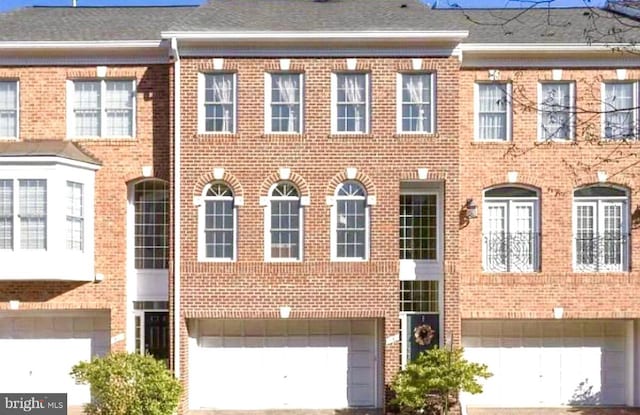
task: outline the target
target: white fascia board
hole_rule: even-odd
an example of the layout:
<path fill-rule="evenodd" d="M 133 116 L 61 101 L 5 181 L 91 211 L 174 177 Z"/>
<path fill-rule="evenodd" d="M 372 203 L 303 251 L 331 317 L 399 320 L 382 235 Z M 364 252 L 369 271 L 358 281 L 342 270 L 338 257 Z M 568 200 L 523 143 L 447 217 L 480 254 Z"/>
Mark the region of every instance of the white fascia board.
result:
<path fill-rule="evenodd" d="M 354 32 L 346 31 L 312 32 L 278 31 L 248 32 L 224 32 L 202 31 L 187 31 L 183 32 L 162 32 L 161 36 L 166 39 L 173 38 L 180 40 L 216 40 L 220 41 L 227 40 L 240 40 L 261 41 L 266 40 L 293 41 L 316 40 L 332 40 L 336 41 L 345 40 L 389 40 L 393 39 L 400 40 L 451 41 L 460 41 L 468 37 L 469 31 L 376 31 Z"/>
<path fill-rule="evenodd" d="M 533 52 L 537 53 L 546 52 L 610 52 L 614 50 L 637 49 L 639 47 L 632 43 L 533 43 L 464 43 L 459 46 L 461 52 L 503 52 L 507 53 L 512 52 Z"/>
<path fill-rule="evenodd" d="M 161 46 L 163 42 L 162 40 L 119 40 L 117 41 L 0 41 L 0 49 L 102 49 L 125 48 L 157 48 Z"/>
<path fill-rule="evenodd" d="M 11 156 L 7 157 L 0 157 L 0 165 L 14 165 L 27 164 L 31 165 L 40 164 L 52 164 L 69 165 L 67 166 L 82 168 L 95 171 L 99 170 L 101 167 L 100 165 L 74 160 L 62 157 L 50 156 Z"/>

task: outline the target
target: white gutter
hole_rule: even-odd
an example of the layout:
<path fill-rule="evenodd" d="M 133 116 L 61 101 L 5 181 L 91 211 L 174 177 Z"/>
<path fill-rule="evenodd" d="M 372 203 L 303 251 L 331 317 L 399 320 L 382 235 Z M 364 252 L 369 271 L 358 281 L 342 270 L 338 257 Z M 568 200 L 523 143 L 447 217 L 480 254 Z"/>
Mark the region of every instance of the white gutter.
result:
<path fill-rule="evenodd" d="M 159 48 L 162 44 L 162 40 L 122 40 L 118 41 L 0 41 L 0 49 L 101 49 L 124 48 Z"/>
<path fill-rule="evenodd" d="M 462 43 L 458 48 L 463 52 L 534 52 L 596 52 L 611 51 L 617 49 L 636 49 L 639 47 L 632 43 L 538 43 L 540 44 L 532 43 Z"/>
<path fill-rule="evenodd" d="M 201 31 L 169 31 L 160 33 L 163 38 L 186 40 L 249 40 L 253 41 L 270 40 L 292 41 L 299 40 L 396 40 L 407 40 L 411 39 L 420 40 L 445 41 L 459 41 L 468 37 L 469 31 L 374 31 L 356 32 L 340 31 L 318 32 L 287 31 L 225 32 Z"/>
<path fill-rule="evenodd" d="M 180 316 L 181 266 L 181 235 L 180 231 L 181 225 L 181 147 L 181 121 L 180 117 L 181 107 L 181 89 L 180 58 L 177 39 L 172 37 L 170 45 L 174 60 L 174 168 L 174 175 L 173 179 L 174 187 L 174 262 L 174 276 L 173 280 L 174 296 L 174 376 L 179 379 L 181 371 L 180 362 L 180 344 L 181 338 L 180 334 L 181 320 Z"/>

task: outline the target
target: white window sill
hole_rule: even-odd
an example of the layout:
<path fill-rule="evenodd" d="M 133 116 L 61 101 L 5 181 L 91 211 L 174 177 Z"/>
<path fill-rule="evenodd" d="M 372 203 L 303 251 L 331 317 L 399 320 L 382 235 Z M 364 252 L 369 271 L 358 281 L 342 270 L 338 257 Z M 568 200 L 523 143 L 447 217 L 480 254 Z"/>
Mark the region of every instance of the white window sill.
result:
<path fill-rule="evenodd" d="M 331 262 L 356 262 L 360 263 L 367 262 L 370 260 L 367 258 L 343 258 L 333 257 L 335 258 L 331 258 Z"/>
<path fill-rule="evenodd" d="M 444 273 L 443 268 L 443 263 L 436 260 L 423 260 L 401 259 L 399 269 L 399 280 L 437 280 L 442 279 Z"/>

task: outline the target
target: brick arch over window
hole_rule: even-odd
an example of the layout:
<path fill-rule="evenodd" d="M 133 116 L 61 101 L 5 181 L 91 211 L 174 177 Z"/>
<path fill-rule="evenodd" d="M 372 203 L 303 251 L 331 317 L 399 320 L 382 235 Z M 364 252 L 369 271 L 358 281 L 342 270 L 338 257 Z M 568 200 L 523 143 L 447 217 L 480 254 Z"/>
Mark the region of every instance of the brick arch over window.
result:
<path fill-rule="evenodd" d="M 166 184 L 169 185 L 169 181 L 165 180 L 165 179 L 154 176 L 147 177 L 143 176 L 137 176 L 129 178 L 124 182 L 129 186 L 134 186 L 142 182 L 149 181 L 158 181 Z"/>
<path fill-rule="evenodd" d="M 608 180 L 604 182 L 594 181 L 592 177 L 584 178 L 579 178 L 575 180 L 573 190 L 586 187 L 594 186 L 613 187 L 617 187 L 623 189 L 629 193 L 627 194 L 631 194 L 634 187 L 632 181 L 626 178 L 617 178 L 617 176 L 615 181 L 611 180 Z"/>
<path fill-rule="evenodd" d="M 326 191 L 326 196 L 335 196 L 336 188 L 342 183 L 346 181 L 353 180 L 360 182 L 364 187 L 367 193 L 367 196 L 376 196 L 376 188 L 373 182 L 369 176 L 359 171 L 354 179 L 348 179 L 345 172 L 343 171 L 333 177 L 330 181 Z"/>
<path fill-rule="evenodd" d="M 215 179 L 213 172 L 209 172 L 205 174 L 200 176 L 197 180 L 195 185 L 193 189 L 193 196 L 202 196 L 202 193 L 206 185 L 210 184 L 212 182 L 224 182 L 230 187 L 233 192 L 234 197 L 243 197 L 244 195 L 242 186 L 237 178 L 232 174 L 225 170 L 223 177 L 220 179 Z"/>
<path fill-rule="evenodd" d="M 530 188 L 539 192 L 544 188 L 544 184 L 542 182 L 539 177 L 532 176 L 525 174 L 518 174 L 517 180 L 513 182 L 507 181 L 507 173 L 503 173 L 505 174 L 495 175 L 482 182 L 482 187 L 483 191 L 491 188 L 505 186 L 518 186 Z"/>
<path fill-rule="evenodd" d="M 290 177 L 285 180 L 281 179 L 278 172 L 274 172 L 265 179 L 260 186 L 259 191 L 260 196 L 269 196 L 269 192 L 273 185 L 281 181 L 285 181 L 293 183 L 298 189 L 300 196 L 310 197 L 310 189 L 305 179 L 300 175 L 294 172 L 291 172 Z"/>

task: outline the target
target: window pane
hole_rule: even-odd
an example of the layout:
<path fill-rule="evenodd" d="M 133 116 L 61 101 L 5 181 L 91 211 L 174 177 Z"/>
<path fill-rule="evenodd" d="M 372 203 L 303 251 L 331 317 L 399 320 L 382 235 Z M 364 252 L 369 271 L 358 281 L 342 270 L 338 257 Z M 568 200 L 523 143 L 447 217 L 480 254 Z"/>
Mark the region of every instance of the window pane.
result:
<path fill-rule="evenodd" d="M 592 186 L 583 188 L 574 191 L 574 197 L 626 197 L 627 193 L 623 190 L 607 186 Z"/>
<path fill-rule="evenodd" d="M 436 195 L 400 195 L 400 259 L 429 260 L 437 260 L 437 199 Z"/>
<path fill-rule="evenodd" d="M 66 248 L 72 250 L 83 250 L 84 235 L 83 194 L 83 184 L 72 182 L 67 182 L 67 192 L 66 223 L 67 230 L 66 235 Z"/>
<path fill-rule="evenodd" d="M 272 118 L 271 123 L 273 132 L 300 132 L 301 97 L 300 74 L 271 74 L 271 112 Z"/>
<path fill-rule="evenodd" d="M 22 249 L 46 249 L 46 180 L 30 180 L 19 180 L 19 203 L 20 225 L 20 244 Z"/>
<path fill-rule="evenodd" d="M 479 139 L 498 140 L 507 140 L 507 99 L 506 84 L 478 84 L 479 98 L 479 106 L 478 110 L 479 122 Z"/>
<path fill-rule="evenodd" d="M 109 136 L 124 137 L 128 137 L 133 135 L 133 112 L 134 90 L 134 83 L 131 81 L 106 81 L 106 96 L 105 100 L 106 124 L 106 129 L 105 134 Z"/>
<path fill-rule="evenodd" d="M 366 219 L 365 214 L 366 207 L 364 198 L 355 200 L 343 200 L 339 199 L 337 202 L 337 248 L 338 257 L 359 258 L 365 258 Z"/>
<path fill-rule="evenodd" d="M 594 206 L 590 205 L 582 205 L 577 207 L 576 211 L 577 215 L 576 222 L 576 262 L 578 266 L 585 266 L 595 265 L 596 261 L 596 254 L 595 256 L 596 247 L 594 244 L 595 229 L 594 214 Z"/>
<path fill-rule="evenodd" d="M 606 138 L 633 138 L 635 135 L 635 124 L 633 90 L 633 83 L 610 83 L 605 85 L 605 94 L 604 105 L 605 117 L 604 134 Z"/>
<path fill-rule="evenodd" d="M 205 130 L 208 132 L 233 132 L 234 128 L 233 122 L 234 116 L 235 95 L 234 74 L 205 74 Z"/>
<path fill-rule="evenodd" d="M 492 198 L 516 198 L 520 197 L 525 198 L 533 198 L 537 197 L 537 193 L 533 190 L 528 189 L 519 187 L 506 186 L 503 186 L 485 191 L 485 197 Z"/>
<path fill-rule="evenodd" d="M 13 249 L 13 180 L 0 180 L 0 249 Z"/>
<path fill-rule="evenodd" d="M 571 114 L 570 83 L 554 83 L 552 84 L 541 84 L 541 100 L 540 104 L 541 116 L 541 139 L 571 139 L 571 122 L 572 116 Z"/>
<path fill-rule="evenodd" d="M 431 74 L 402 74 L 402 121 L 403 131 L 416 132 L 431 132 L 431 104 L 432 100 L 431 95 Z"/>
<path fill-rule="evenodd" d="M 100 81 L 76 81 L 74 84 L 74 105 L 75 127 L 75 135 L 82 137 L 94 137 L 100 135 L 100 99 Z"/>
<path fill-rule="evenodd" d="M 487 229 L 484 229 L 485 255 L 485 265 L 488 271 L 507 271 L 507 227 L 506 222 L 507 216 L 506 214 L 507 204 L 496 204 L 486 203 L 485 209 L 487 217 L 485 221 Z"/>
<path fill-rule="evenodd" d="M 336 76 L 337 82 L 337 130 L 340 132 L 366 132 L 366 116 L 368 109 L 368 105 L 366 92 L 367 84 L 367 76 L 364 74 L 339 74 Z"/>
<path fill-rule="evenodd" d="M 209 258 L 222 258 L 233 259 L 234 251 L 234 226 L 233 219 L 234 211 L 233 202 L 230 197 L 221 197 L 211 197 L 205 201 L 205 225 L 204 229 L 205 235 L 205 255 Z"/>
<path fill-rule="evenodd" d="M 280 258 L 299 259 L 299 239 L 300 233 L 299 224 L 300 200 L 271 200 L 271 258 Z"/>
<path fill-rule="evenodd" d="M 17 86 L 17 82 L 13 81 L 2 81 L 0 84 L 0 137 L 17 137 L 17 119 L 18 107 Z"/>
<path fill-rule="evenodd" d="M 168 243 L 169 223 L 168 212 L 169 208 L 167 183 L 157 180 L 149 180 L 135 184 L 134 195 L 135 217 L 135 269 L 166 269 L 168 265 Z"/>
<path fill-rule="evenodd" d="M 439 304 L 438 281 L 400 281 L 400 311 L 407 312 L 439 312 Z"/>

